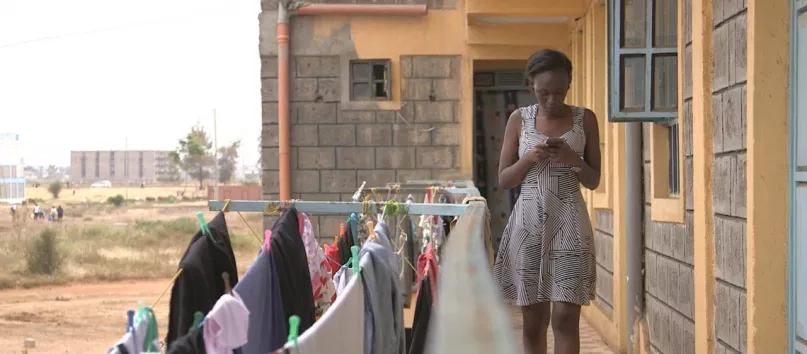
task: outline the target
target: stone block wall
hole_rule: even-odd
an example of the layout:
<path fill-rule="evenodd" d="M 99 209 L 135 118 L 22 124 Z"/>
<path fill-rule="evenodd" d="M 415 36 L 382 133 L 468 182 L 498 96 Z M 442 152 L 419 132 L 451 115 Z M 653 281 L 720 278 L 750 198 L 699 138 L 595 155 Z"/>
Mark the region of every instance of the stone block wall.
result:
<path fill-rule="evenodd" d="M 427 4 L 429 9 L 457 9 L 459 0 L 307 0 L 306 3 L 319 3 L 342 4 Z M 261 0 L 262 11 L 273 11 L 277 10 L 278 0 Z"/>
<path fill-rule="evenodd" d="M 714 0 L 714 60 L 713 103 L 714 161 L 714 193 L 713 198 L 715 250 L 715 317 L 716 353 L 746 353 L 746 160 L 746 112 L 747 4 L 746 0 Z"/>
<path fill-rule="evenodd" d="M 459 102 L 461 89 L 460 56 L 400 56 L 401 86 L 401 103 L 401 110 L 353 110 L 342 101 L 342 91 L 349 61 L 337 55 L 309 56 L 292 56 L 290 94 L 292 198 L 310 201 L 348 201 L 364 180 L 370 186 L 383 185 L 390 182 L 418 179 L 457 179 L 462 177 L 459 171 L 460 113 Z M 262 133 L 263 159 L 263 186 L 264 198 L 277 199 L 279 191 L 278 166 L 277 81 L 276 57 L 263 57 L 262 65 L 263 129 Z M 338 233 L 338 225 L 346 219 L 342 216 L 322 216 L 313 218 L 321 237 L 329 238 Z"/>
<path fill-rule="evenodd" d="M 614 262 L 613 211 L 604 209 L 595 209 L 595 213 L 596 223 L 594 240 L 595 244 L 597 269 L 596 292 L 596 300 L 595 305 L 603 311 L 609 318 L 613 320 L 614 297 L 614 287 L 613 283 L 614 277 Z"/>
<path fill-rule="evenodd" d="M 680 164 L 684 170 L 686 184 L 681 186 L 685 201 L 686 215 L 684 224 L 654 222 L 651 217 L 650 164 L 651 153 L 649 143 L 649 133 L 653 123 L 644 123 L 644 190 L 645 210 L 644 221 L 645 255 L 645 318 L 649 328 L 651 345 L 657 352 L 675 354 L 682 353 L 687 354 L 694 353 L 694 261 L 693 214 L 695 210 L 692 187 L 693 171 L 692 112 L 692 61 L 691 0 L 684 0 L 684 27 L 685 52 L 678 54 L 684 56 L 684 98 L 683 117 L 679 117 L 679 131 L 683 136 L 684 161 Z"/>

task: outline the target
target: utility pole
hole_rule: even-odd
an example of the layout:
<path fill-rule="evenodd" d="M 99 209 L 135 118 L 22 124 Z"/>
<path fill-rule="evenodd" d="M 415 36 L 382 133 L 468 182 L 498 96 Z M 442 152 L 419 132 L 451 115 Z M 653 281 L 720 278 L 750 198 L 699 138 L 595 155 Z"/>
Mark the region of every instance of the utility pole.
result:
<path fill-rule="evenodd" d="M 214 107 L 213 112 L 213 123 L 214 127 L 213 131 L 214 137 L 214 181 L 214 199 L 219 201 L 219 178 L 218 157 L 217 134 L 217 125 L 216 110 Z"/>
<path fill-rule="evenodd" d="M 125 197 L 128 201 L 128 189 L 130 181 L 129 176 L 129 167 L 128 140 L 128 136 L 126 136 L 125 139 L 125 148 L 124 161 L 125 159 L 124 167 L 124 171 L 126 183 L 125 190 Z"/>

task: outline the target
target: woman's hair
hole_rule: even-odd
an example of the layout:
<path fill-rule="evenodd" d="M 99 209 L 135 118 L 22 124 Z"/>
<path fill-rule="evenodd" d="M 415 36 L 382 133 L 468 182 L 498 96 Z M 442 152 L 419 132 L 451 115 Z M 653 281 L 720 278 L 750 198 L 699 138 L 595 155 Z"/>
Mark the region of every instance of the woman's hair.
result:
<path fill-rule="evenodd" d="M 572 70 L 572 64 L 569 58 L 563 53 L 557 50 L 549 49 L 543 49 L 532 54 L 528 59 L 525 74 L 530 82 L 537 75 L 546 72 L 562 70 L 568 73 L 570 81 L 571 80 Z"/>

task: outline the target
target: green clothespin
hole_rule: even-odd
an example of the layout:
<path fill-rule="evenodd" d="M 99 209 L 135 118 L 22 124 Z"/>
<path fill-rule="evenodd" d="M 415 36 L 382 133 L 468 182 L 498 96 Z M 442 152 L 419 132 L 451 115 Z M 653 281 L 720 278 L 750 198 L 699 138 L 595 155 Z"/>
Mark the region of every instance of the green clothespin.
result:
<path fill-rule="evenodd" d="M 201 212 L 197 212 L 196 216 L 200 223 L 200 231 L 201 229 L 203 235 L 210 237 L 211 240 L 215 242 L 215 239 L 211 232 L 207 223 L 204 218 L 204 214 Z"/>
<path fill-rule="evenodd" d="M 292 315 L 289 319 L 289 333 L 287 341 L 293 343 L 295 348 L 299 351 L 298 344 L 298 340 L 300 321 L 301 321 L 300 317 L 296 315 Z"/>
<path fill-rule="evenodd" d="M 352 260 L 351 264 L 354 277 L 358 275 L 360 271 L 359 262 L 359 247 L 357 246 L 352 246 L 351 248 Z"/>
<path fill-rule="evenodd" d="M 194 313 L 194 321 L 191 327 L 191 331 L 195 331 L 195 330 L 199 329 L 200 324 L 204 318 L 204 314 L 202 312 L 198 311 Z"/>

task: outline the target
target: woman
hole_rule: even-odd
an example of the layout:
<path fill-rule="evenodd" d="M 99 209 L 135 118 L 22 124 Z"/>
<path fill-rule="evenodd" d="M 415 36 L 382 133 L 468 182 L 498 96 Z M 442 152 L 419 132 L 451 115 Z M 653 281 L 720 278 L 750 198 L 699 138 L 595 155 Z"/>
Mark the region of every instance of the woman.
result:
<path fill-rule="evenodd" d="M 542 50 L 533 54 L 528 61 L 525 73 L 539 103 L 513 111 L 508 121 L 500 157 L 499 182 L 502 188 L 521 187 L 521 192 L 505 229 L 495 262 L 494 271 L 500 293 L 510 303 L 521 307 L 523 319 L 523 337 L 525 352 L 535 354 L 547 352 L 547 331 L 551 318 L 556 354 L 579 353 L 579 321 L 581 305 L 589 305 L 595 294 L 595 258 L 592 231 L 586 206 L 580 190 L 580 185 L 593 190 L 599 185 L 601 160 L 597 119 L 593 112 L 583 107 L 569 106 L 564 103 L 571 81 L 572 65 L 567 56 L 557 50 Z"/>

